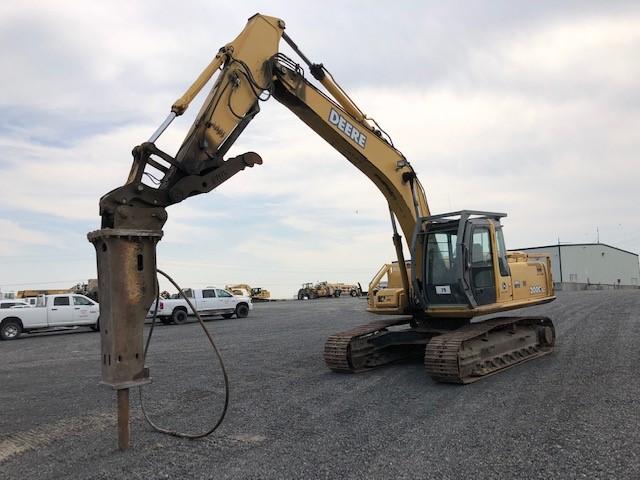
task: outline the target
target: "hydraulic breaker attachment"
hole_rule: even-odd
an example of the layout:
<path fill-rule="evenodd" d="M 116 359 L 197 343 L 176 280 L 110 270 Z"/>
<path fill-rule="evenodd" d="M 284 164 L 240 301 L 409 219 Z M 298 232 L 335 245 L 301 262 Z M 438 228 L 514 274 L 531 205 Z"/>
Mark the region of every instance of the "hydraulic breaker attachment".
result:
<path fill-rule="evenodd" d="M 156 283 L 156 243 L 162 238 L 162 231 L 119 229 L 103 229 L 89 233 L 88 237 L 96 249 L 99 276 L 100 316 L 102 383 L 116 389 L 127 388 L 148 382 L 148 372 L 145 371 L 143 353 L 143 326 L 146 315 L 155 297 Z"/>
<path fill-rule="evenodd" d="M 144 365 L 144 351 L 143 328 L 146 315 L 156 295 L 156 245 L 162 236 L 162 230 L 140 230 L 121 228 L 105 228 L 88 234 L 89 241 L 94 245 L 97 257 L 100 309 L 99 323 L 101 339 L 101 357 L 102 383 L 118 391 L 118 441 L 121 451 L 129 447 L 129 429 L 128 388 L 139 386 L 150 382 L 148 369 Z"/>

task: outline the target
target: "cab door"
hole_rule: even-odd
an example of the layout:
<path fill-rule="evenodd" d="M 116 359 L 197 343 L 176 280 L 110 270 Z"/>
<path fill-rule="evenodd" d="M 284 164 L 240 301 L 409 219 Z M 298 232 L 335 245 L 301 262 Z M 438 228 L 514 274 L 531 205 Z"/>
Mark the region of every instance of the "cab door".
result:
<path fill-rule="evenodd" d="M 478 305 L 484 305 L 496 303 L 496 297 L 497 299 L 494 265 L 494 255 L 493 251 L 491 229 L 488 223 L 482 224 L 472 224 L 472 228 L 470 240 L 470 271 L 471 287 L 475 300 Z"/>
<path fill-rule="evenodd" d="M 493 225 L 495 234 L 495 248 L 494 261 L 496 265 L 495 271 L 497 280 L 496 284 L 497 292 L 497 302 L 502 303 L 510 301 L 513 299 L 513 284 L 510 269 L 508 262 L 507 253 L 503 234 L 501 226 L 494 223 Z"/>
<path fill-rule="evenodd" d="M 47 299 L 51 302 L 47 309 L 47 318 L 48 326 L 56 326 L 73 325 L 74 323 L 73 307 L 71 303 L 71 295 L 56 295 Z"/>
<path fill-rule="evenodd" d="M 235 307 L 235 301 L 233 295 L 226 291 L 221 289 L 216 289 L 216 294 L 219 299 L 221 309 L 228 309 L 233 310 Z"/>
<path fill-rule="evenodd" d="M 93 324 L 96 322 L 98 315 L 98 307 L 90 300 L 78 295 L 73 295 L 73 316 L 75 324 Z"/>
<path fill-rule="evenodd" d="M 202 290 L 202 310 L 207 313 L 214 312 L 220 309 L 219 303 L 219 299 L 217 298 L 216 293 L 214 288 L 208 288 Z"/>

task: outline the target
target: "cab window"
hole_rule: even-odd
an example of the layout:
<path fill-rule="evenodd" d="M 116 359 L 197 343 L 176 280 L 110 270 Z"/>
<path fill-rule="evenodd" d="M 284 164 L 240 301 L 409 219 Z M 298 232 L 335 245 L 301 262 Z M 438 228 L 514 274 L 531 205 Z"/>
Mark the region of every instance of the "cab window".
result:
<path fill-rule="evenodd" d="M 55 296 L 53 305 L 56 306 L 69 306 L 70 304 L 69 297 L 67 296 L 59 296 L 61 297 L 56 297 Z"/>
<path fill-rule="evenodd" d="M 202 290 L 202 297 L 205 298 L 214 298 L 216 297 L 215 292 L 213 289 Z"/>
<path fill-rule="evenodd" d="M 449 232 L 435 233 L 429 234 L 427 241 L 427 250 L 428 274 L 429 284 L 438 285 L 450 284 L 455 282 L 455 272 L 454 268 L 456 256 L 456 246 L 457 234 Z"/>
<path fill-rule="evenodd" d="M 217 293 L 219 297 L 232 297 L 232 295 L 224 290 L 218 289 L 216 289 L 216 293 Z"/>
<path fill-rule="evenodd" d="M 481 227 L 474 229 L 472 244 L 472 265 L 477 266 L 483 266 L 491 263 L 491 247 L 490 236 L 488 228 Z"/>
<path fill-rule="evenodd" d="M 79 296 L 73 296 L 73 301 L 74 305 L 84 306 L 88 306 L 93 305 L 93 302 L 83 297 Z"/>
<path fill-rule="evenodd" d="M 502 277 L 510 276 L 510 272 L 507 259 L 507 255 L 504 238 L 503 234 L 502 229 L 496 229 L 496 233 L 498 248 L 498 260 L 500 273 Z"/>
<path fill-rule="evenodd" d="M 11 307 L 24 305 L 23 303 L 19 302 L 7 302 L 3 303 L 0 303 L 0 308 L 11 308 Z"/>

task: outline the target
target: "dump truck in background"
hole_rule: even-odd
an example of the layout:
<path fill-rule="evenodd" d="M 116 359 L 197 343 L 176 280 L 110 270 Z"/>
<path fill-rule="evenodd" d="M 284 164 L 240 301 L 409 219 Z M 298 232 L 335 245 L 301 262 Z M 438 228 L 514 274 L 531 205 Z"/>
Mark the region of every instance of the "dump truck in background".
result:
<path fill-rule="evenodd" d="M 259 287 L 252 287 L 247 284 L 237 284 L 233 285 L 226 285 L 225 289 L 237 296 L 243 296 L 250 297 L 253 302 L 262 302 L 269 301 L 271 296 L 269 290 Z"/>
<path fill-rule="evenodd" d="M 325 297 L 337 297 L 341 296 L 342 290 L 325 281 L 316 284 L 308 283 L 304 283 L 301 289 L 299 289 L 297 296 L 298 300 L 302 300 L 315 299 Z"/>
<path fill-rule="evenodd" d="M 341 295 L 349 295 L 352 297 L 358 297 L 363 295 L 363 291 L 359 283 L 355 284 L 333 283 L 328 285 L 337 290 L 341 290 Z"/>

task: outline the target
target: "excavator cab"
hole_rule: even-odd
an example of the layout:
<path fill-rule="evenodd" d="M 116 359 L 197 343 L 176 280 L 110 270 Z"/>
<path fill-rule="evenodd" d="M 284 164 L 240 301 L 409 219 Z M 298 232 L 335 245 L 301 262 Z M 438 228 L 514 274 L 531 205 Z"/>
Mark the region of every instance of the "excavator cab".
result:
<path fill-rule="evenodd" d="M 417 282 L 417 290 L 427 305 L 464 305 L 475 306 L 495 303 L 497 299 L 496 276 L 496 262 L 504 267 L 500 273 L 508 277 L 508 266 L 506 262 L 506 252 L 500 245 L 504 246 L 504 241 L 499 242 L 496 233 L 501 232 L 500 219 L 506 214 L 474 211 L 462 211 L 426 217 L 421 224 L 422 228 L 416 236 L 416 245 L 424 252 L 422 269 L 426 273 L 423 284 Z M 413 271 L 418 271 L 414 266 Z"/>
<path fill-rule="evenodd" d="M 422 218 L 417 227 L 413 242 L 413 250 L 416 254 L 413 260 L 411 269 L 416 299 L 430 316 L 439 316 L 467 318 L 492 311 L 500 308 L 504 310 L 507 303 L 522 306 L 517 297 L 514 300 L 514 286 L 519 290 L 527 287 L 528 281 L 530 286 L 525 301 L 532 303 L 553 299 L 553 285 L 550 280 L 550 266 L 542 259 L 528 259 L 520 261 L 520 255 L 507 252 L 500 221 L 507 214 L 481 211 L 465 210 Z"/>

